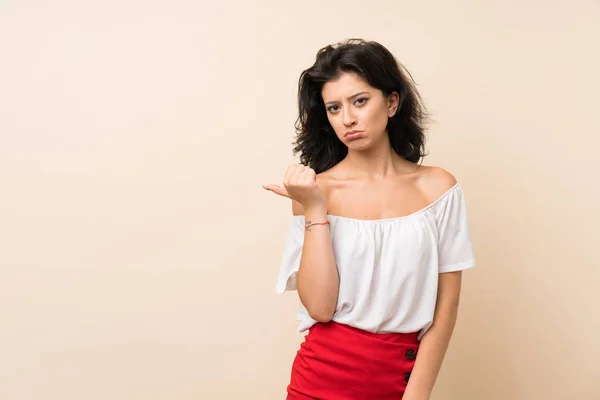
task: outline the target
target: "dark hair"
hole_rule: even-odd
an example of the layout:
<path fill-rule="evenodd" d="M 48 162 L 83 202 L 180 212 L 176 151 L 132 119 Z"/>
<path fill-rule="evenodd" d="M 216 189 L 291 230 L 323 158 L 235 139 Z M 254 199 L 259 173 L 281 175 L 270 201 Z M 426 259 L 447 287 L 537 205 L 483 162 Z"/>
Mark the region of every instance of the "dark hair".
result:
<path fill-rule="evenodd" d="M 369 85 L 382 91 L 385 96 L 395 91 L 399 94 L 400 102 L 396 114 L 388 120 L 387 129 L 391 146 L 401 157 L 412 162 L 418 162 L 425 156 L 424 149 L 425 140 L 424 125 L 428 117 L 420 97 L 413 84 L 410 74 L 385 47 L 376 42 L 359 39 L 350 39 L 336 45 L 328 45 L 317 52 L 315 64 L 301 73 L 298 85 L 298 98 L 299 114 L 295 126 L 297 135 L 293 151 L 294 155 L 300 152 L 300 162 L 314 169 L 317 174 L 337 165 L 347 154 L 348 149 L 336 136 L 328 120 L 321 92 L 325 83 L 338 77 L 342 72 L 353 72 L 362 77 Z"/>

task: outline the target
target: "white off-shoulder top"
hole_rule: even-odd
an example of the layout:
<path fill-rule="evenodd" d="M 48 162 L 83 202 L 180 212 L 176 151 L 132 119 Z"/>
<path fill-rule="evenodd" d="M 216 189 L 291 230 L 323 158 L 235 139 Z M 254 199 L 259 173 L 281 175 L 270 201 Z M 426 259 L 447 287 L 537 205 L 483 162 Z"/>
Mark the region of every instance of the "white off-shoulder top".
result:
<path fill-rule="evenodd" d="M 437 295 L 438 274 L 467 269 L 475 266 L 475 258 L 468 225 L 465 199 L 461 186 L 457 183 L 438 199 L 423 209 L 405 216 L 385 219 L 365 220 L 332 215 L 328 216 L 335 259 L 340 279 L 338 301 L 332 320 L 374 333 L 386 333 L 395 332 L 406 333 L 419 331 L 419 339 L 432 324 Z M 276 287 L 278 293 L 296 289 L 296 281 L 302 252 L 304 236 L 304 215 L 293 216 L 285 244 Z M 301 322 L 297 330 L 302 333 L 316 323 L 301 303 L 296 318 Z"/>

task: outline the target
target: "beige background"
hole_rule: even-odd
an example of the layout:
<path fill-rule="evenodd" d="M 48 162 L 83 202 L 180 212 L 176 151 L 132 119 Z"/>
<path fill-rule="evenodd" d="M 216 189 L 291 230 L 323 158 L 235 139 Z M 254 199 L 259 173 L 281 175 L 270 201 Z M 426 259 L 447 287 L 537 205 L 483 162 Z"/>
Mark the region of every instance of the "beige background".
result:
<path fill-rule="evenodd" d="M 5 0 L 0 7 L 0 400 L 240 399 L 283 399 L 291 362 L 302 336 L 296 332 L 296 294 L 275 295 L 275 280 L 290 213 L 288 202 L 262 190 L 261 183 L 279 183 L 291 156 L 297 78 L 321 46 L 349 37 L 371 38 L 384 44 L 410 69 L 436 121 L 429 133 L 427 164 L 440 165 L 454 173 L 466 191 L 478 267 L 466 273 L 459 322 L 432 400 L 600 400 L 600 293 L 598 145 L 599 140 L 600 3 L 596 1 L 445 1 L 409 2 L 388 1 L 302 2 L 264 1 L 153 1 L 55 2 Z"/>

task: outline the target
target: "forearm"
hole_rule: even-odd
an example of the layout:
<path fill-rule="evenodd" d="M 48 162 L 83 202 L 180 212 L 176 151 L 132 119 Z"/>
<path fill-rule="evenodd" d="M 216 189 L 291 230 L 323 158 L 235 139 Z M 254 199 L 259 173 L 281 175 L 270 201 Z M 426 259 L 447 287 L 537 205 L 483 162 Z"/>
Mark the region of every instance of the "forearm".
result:
<path fill-rule="evenodd" d="M 301 301 L 313 319 L 323 322 L 327 322 L 332 318 L 337 302 L 339 286 L 339 276 L 335 261 L 329 225 L 315 225 L 304 231 L 304 241 L 301 261 L 298 273 L 297 282 L 298 293 Z M 305 209 L 305 221 L 322 222 L 327 220 L 327 214 L 326 207 L 318 207 Z"/>
<path fill-rule="evenodd" d="M 457 320 L 457 305 L 442 305 L 437 311 L 433 324 L 425 334 L 421 340 L 416 361 L 408 383 L 406 393 L 403 399 L 408 400 L 427 400 L 429 399 L 440 370 L 444 358 Z"/>

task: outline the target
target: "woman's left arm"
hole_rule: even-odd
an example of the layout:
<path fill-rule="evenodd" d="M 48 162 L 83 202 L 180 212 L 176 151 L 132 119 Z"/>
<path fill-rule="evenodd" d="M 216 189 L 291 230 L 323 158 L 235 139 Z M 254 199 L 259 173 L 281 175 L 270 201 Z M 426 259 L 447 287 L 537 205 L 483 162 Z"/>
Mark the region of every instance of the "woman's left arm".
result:
<path fill-rule="evenodd" d="M 437 378 L 452 335 L 457 318 L 462 278 L 462 271 L 440 273 L 438 287 L 437 299 L 432 326 L 426 332 L 420 342 L 414 367 L 409 379 L 403 400 L 429 400 L 432 391 Z"/>

